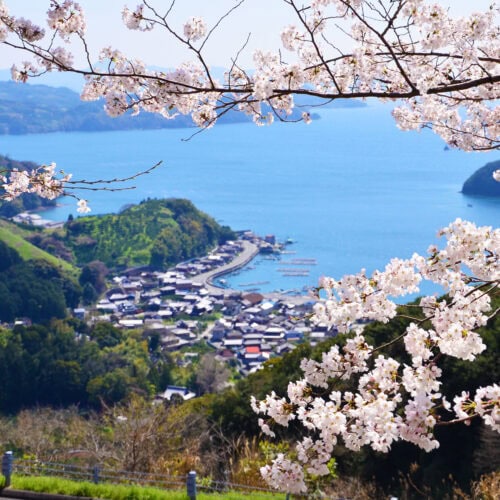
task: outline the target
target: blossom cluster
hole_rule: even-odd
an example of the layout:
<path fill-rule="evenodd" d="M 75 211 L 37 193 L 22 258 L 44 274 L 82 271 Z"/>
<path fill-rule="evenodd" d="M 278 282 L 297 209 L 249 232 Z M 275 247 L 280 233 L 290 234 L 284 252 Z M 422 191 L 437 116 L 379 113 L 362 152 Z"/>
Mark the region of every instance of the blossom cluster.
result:
<path fill-rule="evenodd" d="M 184 28 L 184 35 L 188 40 L 192 41 L 196 41 L 204 37 L 207 31 L 207 27 L 203 19 L 199 17 L 192 17 L 185 23 Z"/>
<path fill-rule="evenodd" d="M 31 171 L 14 169 L 9 172 L 8 177 L 2 175 L 3 189 L 5 193 L 3 197 L 8 202 L 24 193 L 33 193 L 48 199 L 54 199 L 62 194 L 64 182 L 70 179 L 69 175 L 61 179 L 55 179 L 56 170 L 56 164 L 52 163 L 49 165 L 44 165 Z"/>
<path fill-rule="evenodd" d="M 434 436 L 434 428 L 445 416 L 440 408 L 451 410 L 451 405 L 440 392 L 442 372 L 438 365 L 443 355 L 473 361 L 486 347 L 476 330 L 486 324 L 490 310 L 490 292 L 498 290 L 500 283 L 500 230 L 478 226 L 458 219 L 438 233 L 447 239 L 441 250 L 432 244 L 426 257 L 415 254 L 408 260 L 392 260 L 383 271 L 376 271 L 368 278 L 364 272 L 339 279 L 322 278 L 313 320 L 350 333 L 342 349 L 337 344 L 323 354 L 320 361 L 306 359 L 302 361 L 303 379 L 289 384 L 286 398 L 272 393 L 262 401 L 251 400 L 252 407 L 260 416 L 259 423 L 263 432 L 273 437 L 276 425 L 288 426 L 290 421 L 297 421 L 303 426 L 306 437 L 296 445 L 296 460 L 280 457 L 261 471 L 265 478 L 290 492 L 301 492 L 305 484 L 305 475 L 296 475 L 297 465 L 307 472 L 316 475 L 328 474 L 327 462 L 340 439 L 347 448 L 356 451 L 366 445 L 379 452 L 388 452 L 394 442 L 401 440 L 412 443 L 427 451 L 437 448 L 439 443 Z M 418 309 L 422 312 L 411 320 L 400 339 L 410 360 L 408 364 L 386 356 L 367 342 L 359 325 L 360 320 L 372 319 L 386 321 L 397 316 L 397 308 L 392 299 L 418 291 L 419 282 L 430 281 L 443 287 L 446 296 L 440 299 L 435 296 L 426 296 L 420 299 Z M 500 386 L 494 385 L 478 388 L 472 400 L 466 391 L 454 398 L 453 414 L 447 420 L 467 421 L 480 416 L 487 425 L 500 433 Z M 335 380 L 348 380 L 356 384 L 356 392 L 333 390 Z"/>
<path fill-rule="evenodd" d="M 82 36 L 85 34 L 86 27 L 86 23 L 83 11 L 79 4 L 71 0 L 64 0 L 64 2 L 59 2 L 56 0 L 51 0 L 51 4 L 49 9 L 47 12 L 47 22 L 50 29 L 55 30 L 62 39 L 67 41 L 72 34 L 76 34 Z"/>
<path fill-rule="evenodd" d="M 138 5 L 135 10 L 136 11 L 131 11 L 128 7 L 124 7 L 122 11 L 122 17 L 123 21 L 127 28 L 132 30 L 147 31 L 153 29 L 153 24 L 145 19 L 144 9 L 144 5 Z"/>
<path fill-rule="evenodd" d="M 255 51 L 253 72 L 244 71 L 233 58 L 223 82 L 219 82 L 211 73 L 203 52 L 209 29 L 202 17 L 192 16 L 177 30 L 169 21 L 169 15 L 163 16 L 148 2 L 141 2 L 133 9 L 125 7 L 122 12 L 123 21 L 130 30 L 148 31 L 156 26 L 163 27 L 168 35 L 191 50 L 194 59 L 169 72 L 147 70 L 142 62 L 130 59 L 116 49 L 103 50 L 101 57 L 105 71 L 98 71 L 91 65 L 87 68 L 76 68 L 69 53 L 55 46 L 51 37 L 47 49 L 37 45 L 45 31 L 25 19 L 10 17 L 5 6 L 0 5 L 0 41 L 6 40 L 11 32 L 22 40 L 17 46 L 34 54 L 35 59 L 27 69 L 13 71 L 18 80 L 22 81 L 48 70 L 77 71 L 87 76 L 88 82 L 83 96 L 106 99 L 106 109 L 113 117 L 129 110 L 155 112 L 171 119 L 177 113 L 190 115 L 197 126 L 204 128 L 212 126 L 220 115 L 229 109 L 236 109 L 251 116 L 257 125 L 271 124 L 275 119 L 288 120 L 294 110 L 294 94 L 313 95 L 327 100 L 376 97 L 401 102 L 392 113 L 398 126 L 405 131 L 430 127 L 451 146 L 465 150 L 488 150 L 500 147 L 500 113 L 498 102 L 500 35 L 498 6 L 493 4 L 485 12 L 475 12 L 466 17 L 452 18 L 445 7 L 422 0 L 385 0 L 375 3 L 364 0 L 310 0 L 300 9 L 294 9 L 296 23 L 285 26 L 281 32 L 281 41 L 289 60 L 280 52 Z M 85 20 L 81 6 L 72 0 L 52 1 L 48 13 L 48 28 L 66 42 L 74 34 L 84 42 Z M 338 49 L 335 43 L 339 30 L 350 37 L 352 46 L 348 51 Z M 312 117 L 306 111 L 301 118 L 308 123 Z M 215 25 L 218 29 L 227 16 L 223 16 Z M 193 43 L 203 39 L 199 47 Z"/>
<path fill-rule="evenodd" d="M 2 172 L 6 175 L 0 175 L 0 181 L 2 184 L 3 193 L 0 197 L 6 201 L 10 201 L 25 193 L 32 193 L 47 199 L 54 199 L 65 194 L 65 186 L 71 179 L 71 174 L 63 174 L 57 177 L 56 164 L 52 163 L 49 165 L 43 165 L 37 168 L 30 170 L 13 169 L 7 172 Z M 78 199 L 78 206 L 77 211 L 80 213 L 88 213 L 90 209 L 87 204 L 87 200 Z"/>

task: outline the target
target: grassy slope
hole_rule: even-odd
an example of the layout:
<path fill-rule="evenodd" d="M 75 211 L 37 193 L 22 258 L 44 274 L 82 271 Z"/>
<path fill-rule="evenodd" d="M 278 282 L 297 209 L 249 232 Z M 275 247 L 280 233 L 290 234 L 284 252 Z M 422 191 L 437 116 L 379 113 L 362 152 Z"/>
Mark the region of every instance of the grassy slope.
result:
<path fill-rule="evenodd" d="M 20 227 L 3 219 L 0 219 L 0 240 L 4 242 L 9 246 L 17 251 L 23 260 L 45 260 L 57 268 L 73 276 L 78 276 L 78 271 L 74 266 L 69 263 L 50 254 L 28 242 L 25 238 L 30 234 L 29 230 Z"/>

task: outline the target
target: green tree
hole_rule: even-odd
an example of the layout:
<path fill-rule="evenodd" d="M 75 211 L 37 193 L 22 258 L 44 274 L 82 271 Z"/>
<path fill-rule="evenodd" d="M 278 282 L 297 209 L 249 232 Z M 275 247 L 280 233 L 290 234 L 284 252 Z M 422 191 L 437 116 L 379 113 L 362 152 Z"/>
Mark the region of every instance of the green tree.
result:
<path fill-rule="evenodd" d="M 91 283 L 88 282 L 84 284 L 82 291 L 82 300 L 85 305 L 89 305 L 94 303 L 99 298 L 99 294 Z"/>
<path fill-rule="evenodd" d="M 110 323 L 106 322 L 98 322 L 92 327 L 90 334 L 92 339 L 98 343 L 100 349 L 107 347 L 113 347 L 117 345 L 122 341 L 124 337 L 122 331 L 114 326 Z"/>
<path fill-rule="evenodd" d="M 125 400 L 132 392 L 133 382 L 125 369 L 118 368 L 101 376 L 96 377 L 89 381 L 87 386 L 87 390 L 89 397 L 89 401 L 96 406 L 103 404 L 109 405 Z"/>

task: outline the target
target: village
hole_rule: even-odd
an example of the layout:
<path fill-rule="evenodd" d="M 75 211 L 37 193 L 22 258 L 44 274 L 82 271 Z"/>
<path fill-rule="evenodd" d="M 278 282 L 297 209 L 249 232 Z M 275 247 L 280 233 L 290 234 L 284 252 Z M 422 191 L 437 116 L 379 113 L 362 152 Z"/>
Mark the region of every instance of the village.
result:
<path fill-rule="evenodd" d="M 261 238 L 246 230 L 238 239 L 218 247 L 208 255 L 178 264 L 164 272 L 153 272 L 142 268 L 132 269 L 112 278 L 110 286 L 101 300 L 91 308 L 79 308 L 74 310 L 75 316 L 90 323 L 108 322 L 121 329 L 137 329 L 158 335 L 163 351 L 177 351 L 204 342 L 213 348 L 219 361 L 231 362 L 243 377 L 260 368 L 265 361 L 293 350 L 297 344 L 306 340 L 314 344 L 337 333 L 320 324 L 315 325 L 308 321 L 315 300 L 310 296 L 302 295 L 290 296 L 280 293 L 261 294 L 254 291 L 247 292 L 222 288 L 213 284 L 215 280 L 246 265 L 259 253 L 279 252 L 282 248 L 272 237 Z M 184 388 L 168 387 L 164 395 L 168 398 L 175 392 L 185 399 L 195 396 Z"/>

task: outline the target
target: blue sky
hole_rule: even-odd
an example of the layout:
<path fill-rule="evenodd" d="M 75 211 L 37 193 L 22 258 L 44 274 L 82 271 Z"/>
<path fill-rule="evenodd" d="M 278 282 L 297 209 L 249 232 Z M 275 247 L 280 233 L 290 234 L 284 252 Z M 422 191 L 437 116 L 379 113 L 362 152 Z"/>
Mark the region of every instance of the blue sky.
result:
<path fill-rule="evenodd" d="M 165 67 L 172 67 L 187 59 L 186 53 L 181 50 L 178 44 L 170 43 L 160 29 L 149 33 L 140 33 L 127 30 L 121 22 L 121 11 L 124 5 L 134 8 L 138 2 L 122 0 L 79 0 L 87 15 L 88 35 L 91 49 L 95 59 L 99 48 L 110 45 L 121 50 L 131 56 L 144 60 L 147 64 Z M 274 50 L 280 47 L 280 33 L 282 28 L 294 21 L 289 8 L 280 0 L 246 0 L 245 4 L 227 19 L 207 46 L 207 55 L 211 64 L 217 66 L 227 66 L 229 61 L 246 39 L 248 33 L 252 33 L 251 42 L 241 59 L 243 66 L 252 67 L 252 53 L 255 48 Z M 191 16 L 201 16 L 213 23 L 228 9 L 235 4 L 238 0 L 177 0 L 174 19 L 179 27 Z M 44 24 L 45 13 L 49 4 L 49 0 L 5 0 L 11 13 L 32 19 L 40 24 Z M 454 14 L 461 15 L 476 10 L 483 10 L 488 7 L 490 0 L 442 0 L 438 3 L 449 6 Z M 9 67 L 14 63 L 27 58 L 0 45 L 0 69 Z M 164 7 L 170 5 L 170 0 L 150 0 L 153 5 Z"/>

